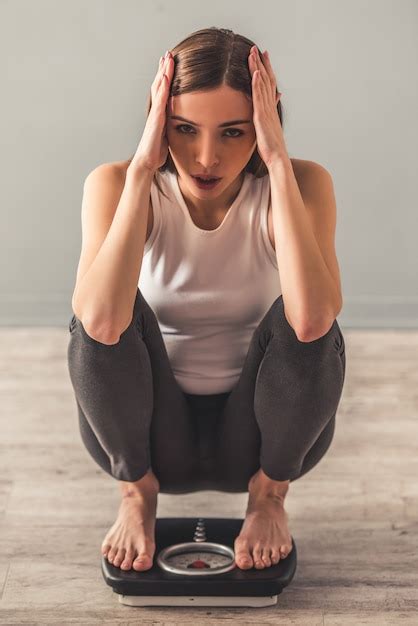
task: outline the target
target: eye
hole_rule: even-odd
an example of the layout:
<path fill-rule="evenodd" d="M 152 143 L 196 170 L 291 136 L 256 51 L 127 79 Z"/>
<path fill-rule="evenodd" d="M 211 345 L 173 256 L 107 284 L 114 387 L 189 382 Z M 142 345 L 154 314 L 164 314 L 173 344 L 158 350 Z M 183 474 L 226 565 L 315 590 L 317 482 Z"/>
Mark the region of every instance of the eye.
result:
<path fill-rule="evenodd" d="M 186 124 L 180 124 L 175 127 L 175 129 L 181 134 L 194 134 L 187 131 L 180 130 L 184 128 L 193 129 L 190 125 Z M 237 134 L 230 136 L 232 135 L 227 135 L 227 137 L 232 138 L 238 137 L 244 134 L 241 130 L 233 128 L 230 128 L 225 131 L 226 134 L 226 132 L 230 132 L 237 133 Z"/>
<path fill-rule="evenodd" d="M 179 129 L 186 128 L 193 128 L 189 125 L 185 124 L 180 124 L 175 127 L 177 131 L 181 133 L 182 134 L 188 134 L 190 133 L 184 132 Z"/>
<path fill-rule="evenodd" d="M 235 132 L 239 134 L 235 135 L 232 135 L 232 137 L 238 137 L 244 134 L 243 131 L 239 130 L 240 129 L 236 129 L 230 128 L 232 129 L 228 129 L 224 132 Z"/>

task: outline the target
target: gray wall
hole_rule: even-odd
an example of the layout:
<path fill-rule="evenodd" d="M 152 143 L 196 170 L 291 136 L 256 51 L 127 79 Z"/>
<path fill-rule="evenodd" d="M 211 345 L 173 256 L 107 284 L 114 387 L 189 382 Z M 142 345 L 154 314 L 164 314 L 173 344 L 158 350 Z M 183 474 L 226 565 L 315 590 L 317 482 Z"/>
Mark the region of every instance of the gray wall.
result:
<path fill-rule="evenodd" d="M 338 319 L 341 327 L 418 327 L 418 230 L 416 174 L 417 170 L 417 24 L 418 4 L 416 0 L 357 0 L 239 1 L 201 3 L 182 1 L 143 2 L 132 0 L 0 0 L 0 49 L 2 105 L 1 117 L 2 167 L 0 325 L 66 325 L 71 315 L 71 298 L 81 246 L 81 198 L 83 182 L 88 172 L 100 163 L 127 158 L 135 150 L 144 126 L 146 96 L 157 69 L 158 57 L 192 31 L 209 26 L 228 27 L 253 39 L 262 50 L 269 49 L 281 93 L 285 116 L 285 137 L 290 156 L 318 161 L 333 174 L 338 208 L 336 246 L 342 277 L 344 307 Z"/>

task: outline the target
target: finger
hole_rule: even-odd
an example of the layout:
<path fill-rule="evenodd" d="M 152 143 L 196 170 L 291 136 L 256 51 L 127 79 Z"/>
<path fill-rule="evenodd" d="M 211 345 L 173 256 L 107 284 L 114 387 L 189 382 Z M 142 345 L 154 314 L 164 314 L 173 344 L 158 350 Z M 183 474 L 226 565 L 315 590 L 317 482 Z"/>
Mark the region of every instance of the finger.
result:
<path fill-rule="evenodd" d="M 249 64 L 250 72 L 253 78 L 255 72 L 259 69 L 261 73 L 261 70 L 257 56 L 255 52 L 252 52 L 249 56 Z"/>
<path fill-rule="evenodd" d="M 265 64 L 265 68 L 268 74 L 271 81 L 271 83 L 276 89 L 277 82 L 272 66 L 270 58 L 267 49 L 263 54 L 263 59 Z"/>
<path fill-rule="evenodd" d="M 268 51 L 266 50 L 264 54 L 264 58 L 266 59 L 266 67 L 269 74 L 272 79 L 273 91 L 273 97 L 274 95 L 276 105 L 277 105 L 279 100 L 280 100 L 281 95 L 282 95 L 278 90 L 277 80 L 273 70 L 271 62 Z"/>
<path fill-rule="evenodd" d="M 267 79 L 264 77 L 260 68 L 261 63 L 259 60 L 255 60 L 257 68 L 253 77 L 254 84 L 255 88 L 255 92 L 258 93 L 258 100 L 259 106 L 265 108 L 268 106 L 268 102 L 271 97 L 271 90 L 270 86 L 267 82 Z"/>
<path fill-rule="evenodd" d="M 161 79 L 163 74 L 163 70 L 164 62 L 163 57 L 160 57 L 159 65 L 158 70 L 155 76 L 151 86 L 151 91 L 152 93 L 158 91 L 159 85 L 160 87 Z"/>
<path fill-rule="evenodd" d="M 159 81 L 157 85 L 157 89 L 158 91 L 163 85 L 165 89 L 165 83 L 170 84 L 172 76 L 172 70 L 174 66 L 174 62 L 172 58 L 168 57 L 168 58 L 164 60 L 161 70 L 161 75 Z M 166 79 L 163 77 L 166 76 Z"/>
<path fill-rule="evenodd" d="M 161 78 L 165 72 L 166 73 L 170 65 L 171 58 L 169 56 L 164 59 L 163 59 L 161 67 Z"/>
<path fill-rule="evenodd" d="M 267 60 L 264 55 L 258 55 L 258 65 L 262 73 L 263 79 L 269 95 L 270 93 L 272 97 L 275 98 L 276 90 L 276 84 L 274 74 L 272 79 L 270 68 L 271 67 L 267 67 Z"/>
<path fill-rule="evenodd" d="M 276 81 L 270 65 L 268 67 L 268 61 L 265 56 L 260 54 L 257 48 L 255 46 L 254 50 L 258 51 L 258 53 L 253 53 L 255 57 L 255 62 L 257 67 L 260 71 L 263 78 L 263 81 L 269 94 L 273 97 L 274 101 L 276 98 Z"/>
<path fill-rule="evenodd" d="M 254 71 L 256 68 L 256 66 L 254 56 L 251 52 L 248 56 L 248 64 L 251 76 L 252 76 Z"/>
<path fill-rule="evenodd" d="M 260 71 L 260 85 L 264 90 L 268 90 L 271 92 L 270 80 L 267 74 L 266 70 L 258 53 L 257 54 L 257 50 L 251 54 L 254 58 L 255 69 Z"/>
<path fill-rule="evenodd" d="M 257 69 L 253 74 L 252 85 L 252 97 L 254 105 L 254 116 L 260 115 L 263 116 L 265 111 L 265 87 L 263 87 L 260 73 Z"/>
<path fill-rule="evenodd" d="M 155 77 L 154 83 L 158 86 L 166 69 L 168 66 L 169 57 L 163 58 L 165 57 L 160 57 L 159 63 L 159 67 L 157 73 Z"/>

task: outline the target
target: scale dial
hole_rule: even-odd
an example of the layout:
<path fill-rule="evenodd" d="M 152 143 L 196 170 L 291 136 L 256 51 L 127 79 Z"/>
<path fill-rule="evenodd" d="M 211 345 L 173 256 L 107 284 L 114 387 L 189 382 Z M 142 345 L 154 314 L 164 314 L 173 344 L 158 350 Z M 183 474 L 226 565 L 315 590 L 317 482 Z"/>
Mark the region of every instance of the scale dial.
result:
<path fill-rule="evenodd" d="M 157 563 L 162 569 L 171 573 L 179 574 L 189 576 L 203 576 L 220 574 L 230 571 L 236 567 L 235 561 L 234 552 L 230 547 L 222 544 L 207 542 L 187 542 L 189 543 L 176 544 L 163 549 L 159 554 L 157 558 Z"/>

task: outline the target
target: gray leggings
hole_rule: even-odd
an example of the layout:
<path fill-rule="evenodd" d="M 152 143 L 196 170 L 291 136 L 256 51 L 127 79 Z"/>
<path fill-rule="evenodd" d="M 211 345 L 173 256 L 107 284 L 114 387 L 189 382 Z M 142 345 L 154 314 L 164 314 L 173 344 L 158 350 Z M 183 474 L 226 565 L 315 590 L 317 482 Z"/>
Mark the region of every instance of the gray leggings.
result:
<path fill-rule="evenodd" d="M 81 437 L 89 453 L 102 469 L 118 480 L 132 482 L 140 479 L 150 467 L 159 480 L 161 492 L 178 494 L 207 489 L 234 492 L 248 491 L 248 480 L 261 467 L 269 478 L 280 481 L 297 479 L 314 467 L 324 455 L 333 440 L 336 413 L 342 392 L 345 374 L 345 343 L 336 319 L 325 336 L 310 342 L 301 342 L 285 318 L 282 295 L 275 300 L 253 333 L 239 379 L 230 392 L 212 395 L 194 395 L 183 392 L 174 376 L 156 316 L 138 288 L 132 320 L 117 344 L 109 345 L 99 342 L 88 335 L 79 319 L 74 314 L 69 324 L 68 367 L 77 405 Z"/>

